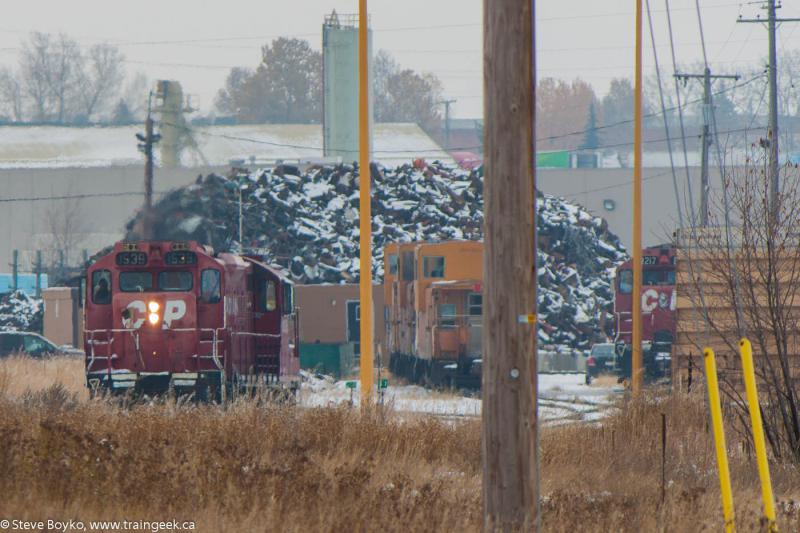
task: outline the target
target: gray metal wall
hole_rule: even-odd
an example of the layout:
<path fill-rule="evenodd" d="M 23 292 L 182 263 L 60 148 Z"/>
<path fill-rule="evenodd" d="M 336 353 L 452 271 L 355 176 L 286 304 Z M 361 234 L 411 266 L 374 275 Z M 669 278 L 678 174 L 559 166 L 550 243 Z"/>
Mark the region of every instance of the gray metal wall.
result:
<path fill-rule="evenodd" d="M 618 235 L 629 251 L 632 234 L 632 169 L 540 169 L 537 174 L 537 186 L 543 192 L 568 199 L 586 207 L 595 215 L 606 219 L 611 231 Z M 645 168 L 642 177 L 642 245 L 647 246 L 668 242 L 679 225 L 678 208 L 672 174 L 669 168 Z M 685 169 L 676 169 L 678 187 L 685 223 L 689 225 L 689 197 Z M 690 177 L 695 209 L 699 208 L 699 168 L 690 168 Z M 718 169 L 711 167 L 710 186 L 712 192 L 720 190 Z M 603 203 L 609 199 L 615 204 L 613 210 L 606 209 Z"/>
<path fill-rule="evenodd" d="M 118 167 L 98 168 L 13 169 L 0 171 L 0 272 L 9 272 L 13 249 L 20 250 L 21 270 L 31 271 L 36 249 L 45 251 L 45 263 L 57 259 L 48 255 L 48 250 L 53 248 L 51 235 L 54 229 L 63 239 L 67 233 L 74 234 L 72 252 L 65 260 L 68 264 L 79 260 L 83 248 L 91 254 L 123 236 L 124 226 L 140 207 L 143 201 L 143 164 Z M 227 167 L 212 168 L 176 169 L 156 169 L 154 186 L 157 199 L 168 190 L 192 183 L 198 175 L 212 172 L 227 173 Z M 85 194 L 86 198 L 55 199 L 66 196 L 72 197 Z"/>
<path fill-rule="evenodd" d="M 9 271 L 13 248 L 21 251 L 22 270 L 30 270 L 36 248 L 46 250 L 46 235 L 51 232 L 52 221 L 61 222 L 69 212 L 78 215 L 74 231 L 78 234 L 70 262 L 75 262 L 84 248 L 92 253 L 121 237 L 125 224 L 142 204 L 143 166 L 102 168 L 17 169 L 0 171 L 0 272 Z M 632 173 L 631 169 L 567 169 L 563 170 L 540 170 L 537 175 L 539 188 L 546 193 L 562 196 L 585 206 L 594 214 L 605 218 L 613 232 L 619 235 L 628 248 L 631 238 L 631 187 Z M 647 245 L 665 242 L 678 226 L 677 206 L 670 169 L 645 169 L 643 177 L 643 243 Z M 225 174 L 228 168 L 156 169 L 155 189 L 158 194 L 194 182 L 198 175 L 214 171 Z M 120 195 L 71 199 L 29 200 L 39 198 L 95 194 L 116 194 Z M 693 191 L 698 196 L 699 169 L 692 169 Z M 679 172 L 680 193 L 686 200 L 685 173 Z M 615 207 L 611 212 L 604 208 L 604 200 L 613 200 Z M 712 173 L 711 185 L 718 190 L 718 176 Z M 10 202 L 5 199 L 19 199 Z"/>

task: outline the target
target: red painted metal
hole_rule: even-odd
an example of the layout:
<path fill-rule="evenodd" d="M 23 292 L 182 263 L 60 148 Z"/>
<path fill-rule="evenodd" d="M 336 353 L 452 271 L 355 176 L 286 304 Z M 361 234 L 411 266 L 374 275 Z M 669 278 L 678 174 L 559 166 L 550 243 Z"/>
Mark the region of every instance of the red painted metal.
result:
<path fill-rule="evenodd" d="M 96 260 L 87 270 L 84 303 L 84 342 L 87 377 L 107 375 L 110 384 L 112 374 L 127 373 L 139 376 L 157 374 L 186 376 L 192 373 L 219 374 L 221 380 L 229 384 L 235 382 L 296 383 L 299 375 L 299 344 L 297 340 L 297 315 L 293 300 L 293 283 L 280 272 L 266 265 L 257 258 L 226 253 L 214 254 L 210 249 L 195 242 L 154 242 L 116 243 L 110 252 Z M 203 285 L 203 271 L 215 271 L 219 276 L 218 291 L 213 272 Z M 108 283 L 92 283 L 104 277 L 110 282 L 110 295 L 102 292 L 109 289 Z M 151 323 L 148 316 L 156 309 L 157 319 Z M 128 282 L 134 275 L 138 282 L 132 285 Z"/>
<path fill-rule="evenodd" d="M 660 340 L 674 339 L 676 326 L 675 315 L 676 302 L 675 285 L 675 269 L 676 257 L 675 248 L 671 246 L 644 248 L 642 255 L 643 280 L 641 293 L 642 323 L 642 342 L 652 342 L 657 334 Z M 632 341 L 632 282 L 627 287 L 627 278 L 632 275 L 632 262 L 628 260 L 617 267 L 614 284 L 615 341 L 629 346 Z"/>

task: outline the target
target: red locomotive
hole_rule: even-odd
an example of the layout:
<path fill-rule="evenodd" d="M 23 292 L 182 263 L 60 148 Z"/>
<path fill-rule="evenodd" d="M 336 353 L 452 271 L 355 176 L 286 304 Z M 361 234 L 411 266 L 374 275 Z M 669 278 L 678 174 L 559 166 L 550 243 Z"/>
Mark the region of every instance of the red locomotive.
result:
<path fill-rule="evenodd" d="M 675 318 L 676 300 L 675 286 L 676 280 L 676 249 L 668 244 L 644 249 L 642 255 L 642 288 L 640 293 L 642 316 L 642 340 L 646 373 L 653 377 L 659 377 L 668 374 L 671 350 L 676 331 L 676 322 Z M 616 337 L 617 353 L 621 356 L 618 368 L 623 375 L 630 375 L 630 354 L 632 342 L 632 318 L 633 278 L 632 263 L 629 259 L 617 268 L 615 283 L 614 307 L 616 323 Z"/>
<path fill-rule="evenodd" d="M 87 385 L 91 391 L 105 390 L 115 393 L 132 391 L 151 394 L 173 391 L 179 394 L 194 393 L 197 398 L 222 401 L 229 395 L 254 392 L 260 388 L 284 391 L 296 391 L 299 372 L 298 314 L 294 306 L 293 285 L 289 279 L 257 258 L 226 253 L 214 254 L 212 250 L 195 242 L 156 242 L 116 243 L 110 252 L 100 257 L 88 268 L 84 282 L 84 342 Z"/>

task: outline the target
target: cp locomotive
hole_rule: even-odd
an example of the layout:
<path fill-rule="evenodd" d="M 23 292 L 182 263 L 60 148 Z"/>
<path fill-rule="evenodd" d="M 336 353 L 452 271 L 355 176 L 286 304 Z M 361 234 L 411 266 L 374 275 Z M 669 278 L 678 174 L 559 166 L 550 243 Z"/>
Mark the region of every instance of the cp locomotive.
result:
<path fill-rule="evenodd" d="M 624 376 L 629 376 L 631 371 L 632 313 L 633 297 L 641 298 L 643 356 L 646 375 L 650 377 L 662 377 L 669 374 L 672 346 L 676 331 L 676 295 L 675 291 L 676 275 L 676 256 L 675 249 L 671 244 L 643 249 L 642 257 L 642 286 L 640 295 L 633 295 L 633 277 L 632 264 L 630 260 L 623 263 L 617 268 L 615 283 L 614 308 L 616 323 L 616 350 L 620 357 L 619 371 Z"/>
<path fill-rule="evenodd" d="M 91 391 L 128 392 L 155 394 L 173 391 L 178 394 L 194 393 L 198 399 L 222 401 L 231 395 L 254 392 L 260 389 L 288 392 L 296 390 L 299 380 L 299 316 L 295 308 L 292 282 L 279 271 L 265 264 L 256 257 L 215 252 L 195 242 L 129 242 L 120 242 L 90 265 L 83 280 L 85 365 L 87 385 Z"/>

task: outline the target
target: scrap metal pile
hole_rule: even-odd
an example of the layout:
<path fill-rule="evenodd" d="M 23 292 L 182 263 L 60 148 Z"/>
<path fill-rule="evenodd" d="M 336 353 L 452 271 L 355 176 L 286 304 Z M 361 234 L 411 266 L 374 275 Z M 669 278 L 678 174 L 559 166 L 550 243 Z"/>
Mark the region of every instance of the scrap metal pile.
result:
<path fill-rule="evenodd" d="M 175 240 L 197 240 L 219 251 L 238 250 L 239 200 L 241 192 L 244 249 L 263 255 L 266 261 L 284 267 L 300 283 L 355 282 L 359 279 L 358 242 L 359 179 L 357 169 L 349 165 L 319 167 L 304 173 L 290 166 L 228 177 L 213 175 L 198 178 L 195 184 L 169 192 L 154 206 L 153 231 L 156 238 Z M 564 344 L 576 348 L 586 347 L 596 339 L 601 339 L 612 324 L 612 300 L 611 279 L 614 266 L 628 257 L 617 236 L 609 232 L 605 221 L 566 201 L 542 194 L 538 195 L 540 339 L 548 344 Z M 388 242 L 438 241 L 458 239 L 479 240 L 483 238 L 483 177 L 480 170 L 467 171 L 442 164 L 416 164 L 392 168 L 372 167 L 373 269 L 377 280 L 383 277 L 383 246 Z M 139 237 L 142 223 L 140 215 L 128 224 L 128 238 Z"/>
<path fill-rule="evenodd" d="M 38 331 L 42 331 L 43 309 L 42 300 L 28 295 L 22 291 L 13 291 L 0 297 L 0 331 Z"/>

